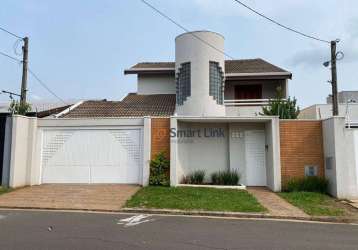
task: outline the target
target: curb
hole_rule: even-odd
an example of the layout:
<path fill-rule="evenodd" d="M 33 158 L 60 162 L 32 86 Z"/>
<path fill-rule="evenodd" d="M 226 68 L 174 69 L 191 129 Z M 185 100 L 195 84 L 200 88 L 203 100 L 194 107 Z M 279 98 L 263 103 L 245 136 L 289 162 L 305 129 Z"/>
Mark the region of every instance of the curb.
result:
<path fill-rule="evenodd" d="M 176 215 L 199 216 L 204 216 L 230 218 L 264 219 L 286 220 L 307 221 L 317 222 L 340 223 L 353 223 L 354 221 L 348 218 L 326 217 L 310 216 L 306 217 L 296 216 L 298 217 L 272 215 L 265 213 L 255 213 L 233 212 L 209 211 L 194 210 L 190 210 L 186 211 L 187 210 L 165 209 L 155 209 L 133 208 L 123 208 L 120 212 L 129 213 L 135 213 L 171 215 Z"/>
<path fill-rule="evenodd" d="M 122 213 L 133 214 L 137 213 L 157 215 L 176 215 L 206 217 L 229 218 L 254 219 L 267 219 L 287 221 L 287 220 L 296 221 L 314 222 L 333 223 L 340 223 L 345 224 L 358 223 L 357 221 L 348 218 L 330 217 L 319 217 L 315 216 L 301 217 L 279 216 L 271 215 L 267 213 L 255 213 L 233 212 L 212 211 L 192 210 L 161 209 L 130 208 L 124 208 L 116 210 L 94 209 L 80 209 L 58 208 L 50 208 L 28 207 L 22 207 L 0 206 L 0 210 L 27 210 L 38 211 L 71 212 L 98 213 Z"/>

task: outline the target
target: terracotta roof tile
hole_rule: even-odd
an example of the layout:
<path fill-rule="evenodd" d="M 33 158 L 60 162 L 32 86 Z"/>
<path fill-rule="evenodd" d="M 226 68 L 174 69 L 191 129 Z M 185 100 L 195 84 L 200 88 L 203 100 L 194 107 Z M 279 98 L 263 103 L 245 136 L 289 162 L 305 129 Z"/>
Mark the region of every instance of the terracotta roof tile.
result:
<path fill-rule="evenodd" d="M 251 59 L 231 60 L 225 60 L 225 73 L 254 73 L 277 72 L 288 72 L 286 70 L 272 64 L 260 58 L 255 59 Z M 157 69 L 164 68 L 166 69 L 171 68 L 175 70 L 175 62 L 141 62 L 131 67 L 130 70 L 149 69 Z M 133 71 L 136 72 L 138 71 Z"/>
<path fill-rule="evenodd" d="M 137 64 L 131 67 L 131 69 L 144 68 L 175 68 L 175 63 L 173 62 L 140 62 L 142 63 L 137 63 Z"/>
<path fill-rule="evenodd" d="M 287 72 L 287 71 L 268 62 L 262 59 L 259 58 L 257 59 L 234 60 L 226 60 L 225 63 L 225 73 L 257 73 L 276 72 Z"/>
<path fill-rule="evenodd" d="M 154 116 L 170 116 L 174 114 L 175 108 L 175 95 L 171 94 L 147 95 L 139 95 L 131 93 L 125 97 L 122 101 L 86 101 L 77 107 L 61 117 L 62 118 L 84 118 L 107 117 L 131 117 Z"/>

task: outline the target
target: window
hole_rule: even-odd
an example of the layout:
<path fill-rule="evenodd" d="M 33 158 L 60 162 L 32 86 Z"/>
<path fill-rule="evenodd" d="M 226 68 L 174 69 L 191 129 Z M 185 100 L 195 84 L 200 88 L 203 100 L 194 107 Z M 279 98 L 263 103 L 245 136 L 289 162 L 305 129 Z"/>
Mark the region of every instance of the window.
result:
<path fill-rule="evenodd" d="M 235 88 L 235 99 L 261 99 L 262 97 L 262 85 L 257 85 L 252 84 L 254 85 L 236 85 Z"/>
<path fill-rule="evenodd" d="M 223 104 L 223 100 L 224 82 L 224 78 L 222 68 L 220 67 L 218 62 L 210 62 L 209 65 L 209 95 L 214 97 L 214 101 L 215 99 L 218 104 Z"/>
<path fill-rule="evenodd" d="M 305 176 L 309 176 L 307 177 L 313 176 L 317 176 L 318 172 L 318 167 L 313 165 L 313 166 L 311 165 L 309 166 L 305 166 Z"/>
<path fill-rule="evenodd" d="M 183 63 L 181 64 L 177 74 L 176 81 L 176 99 L 177 105 L 183 105 L 184 101 L 191 95 L 191 66 L 190 62 L 186 62 L 188 63 Z"/>

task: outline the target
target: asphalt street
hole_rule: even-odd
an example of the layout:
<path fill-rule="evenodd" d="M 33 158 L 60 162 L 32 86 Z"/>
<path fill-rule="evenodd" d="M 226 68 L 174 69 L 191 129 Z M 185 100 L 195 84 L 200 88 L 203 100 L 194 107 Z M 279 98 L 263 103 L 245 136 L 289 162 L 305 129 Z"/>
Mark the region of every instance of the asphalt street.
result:
<path fill-rule="evenodd" d="M 13 250 L 32 249 L 36 250 L 49 249 L 84 249 L 88 250 L 97 249 L 227 249 L 358 249 L 358 226 L 345 224 L 330 224 L 281 221 L 208 218 L 202 217 L 164 216 L 150 216 L 142 215 L 66 212 L 38 211 L 0 210 L 0 249 Z"/>

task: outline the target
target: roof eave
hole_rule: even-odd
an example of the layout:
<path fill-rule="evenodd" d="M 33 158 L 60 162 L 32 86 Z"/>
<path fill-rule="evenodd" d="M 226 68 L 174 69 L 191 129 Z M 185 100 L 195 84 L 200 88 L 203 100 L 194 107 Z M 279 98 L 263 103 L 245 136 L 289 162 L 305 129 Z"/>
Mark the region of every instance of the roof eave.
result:
<path fill-rule="evenodd" d="M 125 75 L 130 74 L 166 74 L 175 74 L 175 68 L 133 68 L 125 70 L 124 69 L 124 73 Z"/>
<path fill-rule="evenodd" d="M 227 73 L 225 74 L 225 78 L 228 80 L 249 79 L 292 79 L 292 73 L 290 72 L 263 72 L 261 73 Z"/>

